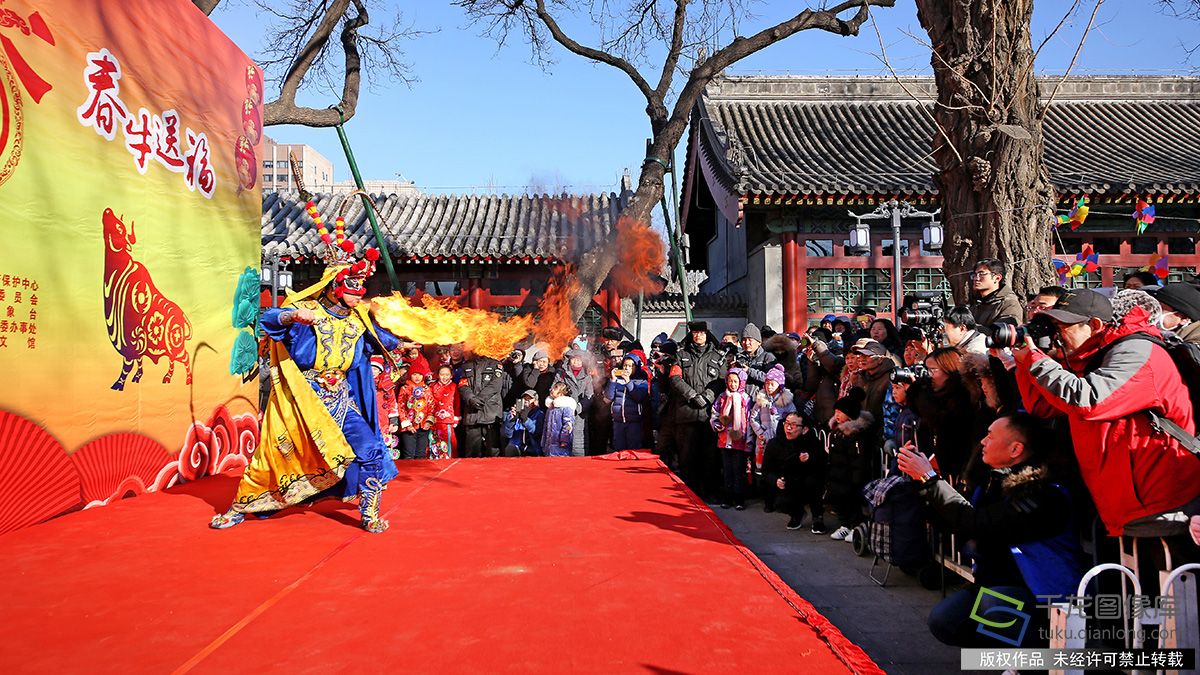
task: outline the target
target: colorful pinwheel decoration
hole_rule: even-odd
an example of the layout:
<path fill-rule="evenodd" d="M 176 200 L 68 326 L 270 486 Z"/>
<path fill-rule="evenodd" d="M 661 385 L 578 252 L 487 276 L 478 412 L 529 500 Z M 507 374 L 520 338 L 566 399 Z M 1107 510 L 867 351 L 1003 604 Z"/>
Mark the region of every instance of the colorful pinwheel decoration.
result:
<path fill-rule="evenodd" d="M 1069 278 L 1080 277 L 1084 276 L 1099 269 L 1098 256 L 1091 245 L 1085 245 L 1074 262 L 1069 264 L 1056 258 L 1052 261 L 1059 275 L 1060 283 L 1064 285 Z"/>
<path fill-rule="evenodd" d="M 1137 234 L 1141 235 L 1149 225 L 1153 224 L 1155 220 L 1155 206 L 1146 202 L 1145 200 L 1139 198 L 1136 203 L 1135 210 L 1132 217 L 1134 218 L 1137 224 Z"/>
<path fill-rule="evenodd" d="M 1169 275 L 1169 264 L 1167 255 L 1160 255 L 1156 253 L 1151 255 L 1148 265 L 1141 268 L 1141 271 L 1148 271 L 1153 273 L 1157 278 L 1165 280 Z"/>
<path fill-rule="evenodd" d="M 1085 197 L 1080 197 L 1076 203 L 1066 215 L 1058 215 L 1056 227 L 1060 227 L 1064 225 L 1069 225 L 1072 231 L 1077 230 L 1085 221 L 1089 212 L 1089 207 L 1085 206 Z"/>

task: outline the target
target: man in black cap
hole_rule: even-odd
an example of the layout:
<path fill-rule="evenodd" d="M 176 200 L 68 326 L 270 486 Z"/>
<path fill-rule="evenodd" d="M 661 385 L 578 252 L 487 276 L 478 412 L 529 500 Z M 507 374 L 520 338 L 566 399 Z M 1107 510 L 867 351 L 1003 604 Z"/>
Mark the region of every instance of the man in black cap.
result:
<path fill-rule="evenodd" d="M 1172 332 L 1180 339 L 1186 342 L 1200 343 L 1200 289 L 1190 284 L 1180 282 L 1167 284 L 1155 296 L 1162 307 L 1163 315 L 1162 324 L 1165 329 Z"/>
<path fill-rule="evenodd" d="M 716 340 L 705 321 L 692 321 L 687 326 L 689 334 L 682 340 L 673 363 L 665 369 L 667 378 L 666 399 L 658 444 L 658 453 L 666 458 L 678 457 L 678 473 L 690 488 L 699 495 L 715 494 L 720 487 L 720 469 L 714 435 L 709 422 L 711 407 L 722 388 L 725 371 L 722 352 L 716 347 Z"/>
<path fill-rule="evenodd" d="M 1017 382 L 1025 408 L 1039 418 L 1067 417 L 1079 469 L 1110 535 L 1186 537 L 1187 515 L 1200 505 L 1200 464 L 1178 440 L 1159 430 L 1151 412 L 1195 434 L 1191 397 L 1170 354 L 1158 343 L 1139 336 L 1159 336 L 1158 329 L 1148 324 L 1146 312 L 1130 312 L 1115 322 L 1110 300 L 1090 289 L 1070 291 L 1041 315 L 1051 319 L 1055 327 L 1053 354 L 1062 353 L 1058 361 L 1037 349 L 1030 337 L 1013 349 Z"/>

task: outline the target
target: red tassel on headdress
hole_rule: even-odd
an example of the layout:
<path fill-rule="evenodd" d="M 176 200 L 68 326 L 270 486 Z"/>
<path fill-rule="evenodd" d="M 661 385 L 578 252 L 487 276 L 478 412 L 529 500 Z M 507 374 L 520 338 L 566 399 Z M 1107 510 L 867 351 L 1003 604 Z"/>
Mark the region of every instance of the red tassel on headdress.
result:
<path fill-rule="evenodd" d="M 372 248 L 368 248 L 365 252 L 365 258 L 370 261 L 373 262 L 377 261 L 380 257 L 379 249 Z"/>

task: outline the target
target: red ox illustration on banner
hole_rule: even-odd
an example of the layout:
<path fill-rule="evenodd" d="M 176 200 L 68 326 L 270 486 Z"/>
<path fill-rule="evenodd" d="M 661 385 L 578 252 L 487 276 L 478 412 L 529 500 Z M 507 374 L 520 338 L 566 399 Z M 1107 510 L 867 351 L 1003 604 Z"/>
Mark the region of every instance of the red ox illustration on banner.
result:
<path fill-rule="evenodd" d="M 128 228 L 110 209 L 105 209 L 102 220 L 105 244 L 104 296 L 106 321 L 109 339 L 124 359 L 121 373 L 111 389 L 121 391 L 133 366 L 138 366 L 131 381 L 140 382 L 143 370 L 142 359 L 149 356 L 155 364 L 165 355 L 169 361 L 169 368 L 162 381 L 165 385 L 171 381 L 176 361 L 182 363 L 187 373 L 187 383 L 192 384 L 192 372 L 185 341 L 192 337 L 192 325 L 179 306 L 162 295 L 153 282 L 145 265 L 133 258 L 130 248 L 136 241 L 133 222 Z"/>

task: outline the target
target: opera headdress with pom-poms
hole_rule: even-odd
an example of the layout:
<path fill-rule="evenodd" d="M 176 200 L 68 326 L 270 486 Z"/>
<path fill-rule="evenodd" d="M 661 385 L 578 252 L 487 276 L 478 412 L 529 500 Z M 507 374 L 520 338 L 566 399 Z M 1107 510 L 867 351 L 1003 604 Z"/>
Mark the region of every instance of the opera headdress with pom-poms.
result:
<path fill-rule="evenodd" d="M 364 296 L 366 291 L 366 280 L 374 274 L 377 261 L 381 255 L 376 248 L 366 248 L 361 258 L 357 257 L 355 243 L 346 237 L 344 219 L 340 214 L 335 220 L 334 232 L 330 233 L 311 196 L 303 187 L 302 178 L 295 155 L 289 152 L 293 176 L 300 191 L 301 197 L 306 200 L 306 211 L 316 226 L 319 235 L 326 248 L 321 255 L 327 266 L 322 278 L 330 280 L 335 295 L 340 298 L 345 295 Z"/>

